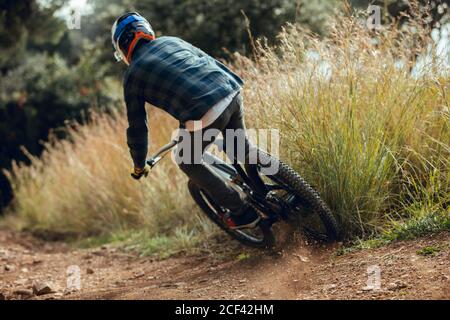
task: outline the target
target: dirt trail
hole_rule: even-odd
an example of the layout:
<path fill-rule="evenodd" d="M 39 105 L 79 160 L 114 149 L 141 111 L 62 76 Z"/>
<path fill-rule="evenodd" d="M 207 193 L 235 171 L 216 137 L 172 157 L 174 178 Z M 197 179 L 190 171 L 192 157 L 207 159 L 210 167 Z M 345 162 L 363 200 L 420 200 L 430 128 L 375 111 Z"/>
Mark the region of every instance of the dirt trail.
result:
<path fill-rule="evenodd" d="M 276 254 L 261 253 L 256 251 L 246 251 L 246 256 L 237 257 L 244 249 L 240 249 L 235 255 L 217 259 L 216 255 L 206 254 L 170 258 L 160 261 L 131 254 L 117 248 L 106 246 L 96 249 L 73 249 L 63 243 L 55 242 L 50 243 L 41 241 L 27 234 L 0 230 L 0 295 L 8 299 L 220 299 L 422 299 L 450 299 L 450 232 L 444 233 L 414 241 L 400 242 L 382 248 L 363 250 L 336 257 L 332 248 L 316 248 L 303 244 Z M 72 265 L 79 266 L 82 290 L 67 292 L 67 268 Z M 374 265 L 378 266 L 381 273 L 381 290 L 367 289 L 367 268 Z M 33 283 L 47 282 L 54 292 L 38 296 L 29 294 Z M 425 257 L 416 252 L 426 247 L 440 248 Z"/>

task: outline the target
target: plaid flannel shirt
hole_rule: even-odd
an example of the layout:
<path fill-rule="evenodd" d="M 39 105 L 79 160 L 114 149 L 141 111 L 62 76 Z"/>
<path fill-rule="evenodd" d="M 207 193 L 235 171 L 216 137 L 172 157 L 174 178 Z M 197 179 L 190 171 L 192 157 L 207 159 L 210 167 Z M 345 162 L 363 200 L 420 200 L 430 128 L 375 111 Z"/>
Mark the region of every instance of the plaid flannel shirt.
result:
<path fill-rule="evenodd" d="M 152 41 L 144 43 L 137 48 L 133 54 L 132 61 L 124 76 L 124 95 L 127 111 L 129 126 L 127 130 L 127 141 L 134 164 L 138 167 L 144 167 L 148 149 L 148 131 L 145 101 L 166 111 L 182 123 L 188 120 L 198 120 L 213 106 L 228 95 L 237 90 L 243 85 L 243 80 L 221 63 L 194 46 L 176 37 L 161 37 Z"/>

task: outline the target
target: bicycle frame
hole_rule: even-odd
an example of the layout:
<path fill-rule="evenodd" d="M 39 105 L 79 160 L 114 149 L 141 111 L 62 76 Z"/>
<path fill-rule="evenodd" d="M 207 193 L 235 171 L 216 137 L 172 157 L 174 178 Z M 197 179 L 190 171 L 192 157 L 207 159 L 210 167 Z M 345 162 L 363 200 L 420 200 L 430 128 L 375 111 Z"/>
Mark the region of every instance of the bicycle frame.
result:
<path fill-rule="evenodd" d="M 287 219 L 287 216 L 283 213 L 286 208 L 280 203 L 276 203 L 275 199 L 268 196 L 269 195 L 269 191 L 277 189 L 277 188 L 264 184 L 255 166 L 247 165 L 245 171 L 239 163 L 233 162 L 232 165 L 233 169 L 223 161 L 208 152 L 204 152 L 203 157 L 206 163 L 228 174 L 232 177 L 232 182 L 240 187 L 248 197 L 252 200 L 252 204 L 262 213 L 264 222 L 270 225 L 281 219 Z M 147 164 L 152 168 L 161 160 L 176 146 L 180 143 L 179 139 L 175 138 L 155 152 L 147 161 Z M 250 172 L 250 176 L 246 171 Z"/>

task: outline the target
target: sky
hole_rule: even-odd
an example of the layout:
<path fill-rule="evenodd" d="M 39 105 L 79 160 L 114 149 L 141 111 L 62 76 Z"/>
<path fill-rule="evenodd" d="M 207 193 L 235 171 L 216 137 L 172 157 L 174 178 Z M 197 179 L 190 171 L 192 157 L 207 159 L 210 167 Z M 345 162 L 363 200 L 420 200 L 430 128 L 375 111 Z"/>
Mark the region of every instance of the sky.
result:
<path fill-rule="evenodd" d="M 82 14 L 88 10 L 89 10 L 90 5 L 87 4 L 88 0 L 70 0 L 68 5 L 61 9 L 58 13 L 60 15 L 64 17 L 69 17 L 72 11 L 77 11 L 81 13 L 79 14 Z"/>
<path fill-rule="evenodd" d="M 87 0 L 71 0 L 69 6 L 72 8 L 77 9 L 81 9 L 86 7 L 87 5 Z"/>

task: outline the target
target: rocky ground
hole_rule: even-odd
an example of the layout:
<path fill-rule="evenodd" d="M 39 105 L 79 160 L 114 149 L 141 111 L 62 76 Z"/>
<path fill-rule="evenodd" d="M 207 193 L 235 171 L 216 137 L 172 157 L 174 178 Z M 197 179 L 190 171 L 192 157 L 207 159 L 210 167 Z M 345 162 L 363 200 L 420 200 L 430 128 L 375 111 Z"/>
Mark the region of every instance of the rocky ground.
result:
<path fill-rule="evenodd" d="M 362 250 L 337 256 L 335 248 L 318 248 L 301 243 L 283 251 L 269 254 L 240 248 L 236 253 L 219 257 L 210 253 L 176 257 L 160 260 L 144 257 L 110 246 L 93 249 L 75 249 L 61 242 L 44 242 L 24 233 L 0 230 L 0 299 L 256 299 L 450 299 L 450 232 L 422 238 L 418 240 L 395 243 L 382 248 Z"/>

